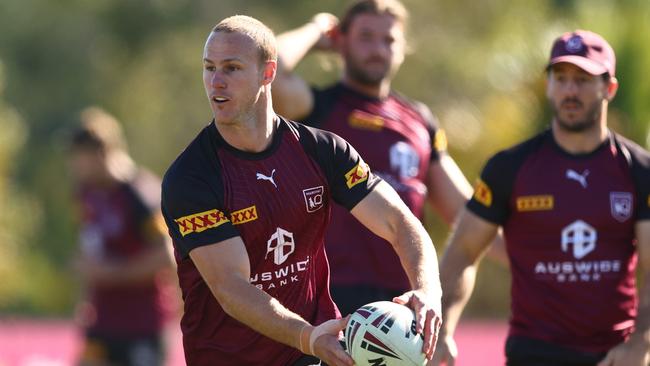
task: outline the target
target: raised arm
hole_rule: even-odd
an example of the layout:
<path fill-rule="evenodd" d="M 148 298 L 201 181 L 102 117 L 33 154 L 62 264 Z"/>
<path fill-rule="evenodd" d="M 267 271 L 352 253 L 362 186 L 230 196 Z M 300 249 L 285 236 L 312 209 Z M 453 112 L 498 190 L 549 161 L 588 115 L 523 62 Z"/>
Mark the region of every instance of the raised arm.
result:
<path fill-rule="evenodd" d="M 424 334 L 424 342 L 423 351 L 428 358 L 432 356 L 436 341 L 441 319 L 441 293 L 435 249 L 428 234 L 420 222 L 410 211 L 392 188 L 386 183 L 382 181 L 361 201 L 351 210 L 352 214 L 363 224 L 376 234 L 391 243 L 398 255 L 410 281 L 413 290 L 395 299 L 396 302 L 408 305 L 415 311 L 417 320 L 416 331 Z"/>
<path fill-rule="evenodd" d="M 312 94 L 306 81 L 292 71 L 311 49 L 331 50 L 333 46 L 331 37 L 335 31 L 338 20 L 334 15 L 327 13 L 319 13 L 313 17 L 311 21 L 300 27 L 281 34 L 277 36 L 279 61 L 277 74 L 272 86 L 273 107 L 277 113 L 291 119 L 299 119 L 305 117 L 311 112 L 314 103 Z"/>
<path fill-rule="evenodd" d="M 455 330 L 463 310 L 473 290 L 478 265 L 481 258 L 498 231 L 498 226 L 481 218 L 469 211 L 464 209 L 460 214 L 457 225 L 452 235 L 441 262 L 441 279 L 444 296 L 443 301 L 443 324 L 439 335 L 441 340 L 435 353 L 434 357 L 429 366 L 440 365 L 444 362 L 449 366 L 453 366 L 457 353 L 456 347 L 453 337 Z"/>
<path fill-rule="evenodd" d="M 305 354 L 315 355 L 330 365 L 353 365 L 352 360 L 343 350 L 338 341 L 338 334 L 345 326 L 347 319 L 331 320 L 316 327 L 312 326 L 298 315 L 284 307 L 279 301 L 250 283 L 250 270 L 248 254 L 241 237 L 234 237 L 215 244 L 199 247 L 190 251 L 190 256 L 204 280 L 219 303 L 227 314 L 262 334 L 277 341 L 298 349 Z"/>
<path fill-rule="evenodd" d="M 639 305 L 638 314 L 635 323 L 635 329 L 626 342 L 620 344 L 609 351 L 605 359 L 598 364 L 598 366 L 644 366 L 650 364 L 650 220 L 644 220 L 636 223 L 635 230 L 640 269 L 641 274 L 639 287 L 638 291 L 639 295 Z"/>

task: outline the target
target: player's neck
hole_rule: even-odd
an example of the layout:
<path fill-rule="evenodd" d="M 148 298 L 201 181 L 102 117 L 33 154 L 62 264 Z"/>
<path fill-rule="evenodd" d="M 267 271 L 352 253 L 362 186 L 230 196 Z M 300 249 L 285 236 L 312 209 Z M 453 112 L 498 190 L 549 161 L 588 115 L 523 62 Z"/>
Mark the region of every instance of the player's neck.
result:
<path fill-rule="evenodd" d="M 252 111 L 251 115 L 244 118 L 236 123 L 225 125 L 215 123 L 217 129 L 225 141 L 230 145 L 238 150 L 255 153 L 264 151 L 272 142 L 273 135 L 277 128 L 276 115 L 269 101 L 268 105 L 256 111 Z"/>
<path fill-rule="evenodd" d="M 373 98 L 382 99 L 386 98 L 390 93 L 391 82 L 387 79 L 382 80 L 378 85 L 372 85 L 361 83 L 345 75 L 342 79 L 342 83 L 349 88 L 359 93 Z"/>
<path fill-rule="evenodd" d="M 590 153 L 594 151 L 607 139 L 608 131 L 606 124 L 606 119 L 596 124 L 590 129 L 578 132 L 566 130 L 559 126 L 556 120 L 553 120 L 552 125 L 552 130 L 553 136 L 557 144 L 566 152 L 577 155 Z"/>

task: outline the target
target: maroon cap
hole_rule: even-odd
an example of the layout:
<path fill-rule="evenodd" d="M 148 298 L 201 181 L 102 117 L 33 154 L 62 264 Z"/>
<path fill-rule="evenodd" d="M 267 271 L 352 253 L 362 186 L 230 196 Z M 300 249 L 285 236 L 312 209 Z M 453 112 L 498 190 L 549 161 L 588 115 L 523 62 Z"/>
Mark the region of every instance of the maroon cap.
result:
<path fill-rule="evenodd" d="M 575 65 L 587 72 L 593 75 L 601 75 L 608 72 L 613 77 L 615 73 L 615 55 L 613 50 L 606 40 L 596 33 L 584 30 L 577 30 L 573 32 L 568 32 L 556 39 L 552 47 L 550 60 L 547 68 L 559 63 L 567 62 Z"/>

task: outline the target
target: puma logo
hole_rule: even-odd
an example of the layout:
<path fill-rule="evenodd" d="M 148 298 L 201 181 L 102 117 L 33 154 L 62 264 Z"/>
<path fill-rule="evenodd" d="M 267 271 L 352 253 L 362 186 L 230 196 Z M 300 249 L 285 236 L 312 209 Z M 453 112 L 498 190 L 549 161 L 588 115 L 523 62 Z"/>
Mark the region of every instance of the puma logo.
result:
<path fill-rule="evenodd" d="M 273 169 L 271 174 L 270 176 L 266 176 L 258 172 L 256 176 L 257 178 L 257 180 L 266 180 L 272 183 L 275 187 L 277 190 L 277 186 L 274 180 L 273 176 L 276 170 L 277 169 Z"/>
<path fill-rule="evenodd" d="M 567 169 L 566 174 L 566 178 L 568 179 L 577 181 L 583 188 L 587 188 L 587 177 L 589 174 L 589 170 L 587 169 L 581 174 L 571 169 Z"/>

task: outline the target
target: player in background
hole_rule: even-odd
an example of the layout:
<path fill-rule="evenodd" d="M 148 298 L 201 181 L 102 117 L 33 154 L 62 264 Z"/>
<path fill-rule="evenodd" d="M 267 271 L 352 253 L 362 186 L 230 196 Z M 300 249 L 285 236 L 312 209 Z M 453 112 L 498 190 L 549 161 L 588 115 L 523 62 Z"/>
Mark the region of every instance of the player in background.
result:
<path fill-rule="evenodd" d="M 275 37 L 263 23 L 246 16 L 234 16 L 222 20 L 208 36 L 203 53 L 203 82 L 214 118 L 178 157 L 163 178 L 163 212 L 175 246 L 179 280 L 186 303 L 181 325 L 187 365 L 312 365 L 321 360 L 331 366 L 353 364 L 337 340 L 348 319 L 337 319 L 340 315 L 329 294 L 329 272 L 324 247 L 324 234 L 333 201 L 343 205 L 365 225 L 392 244 L 406 268 L 412 289 L 393 300 L 413 308 L 418 320 L 416 329 L 424 338 L 423 352 L 430 357 L 434 348 L 440 316 L 439 308 L 440 292 L 435 249 L 422 225 L 410 212 L 391 187 L 373 174 L 351 145 L 332 133 L 310 128 L 276 115 L 272 107 L 271 84 L 276 76 L 277 60 Z"/>
<path fill-rule="evenodd" d="M 338 134 L 355 146 L 373 170 L 393 187 L 418 219 L 422 220 L 427 200 L 446 224 L 450 225 L 472 192 L 471 186 L 446 150 L 446 138 L 437 121 L 426 106 L 394 91 L 390 83 L 404 60 L 406 44 L 405 36 L 408 20 L 407 9 L 397 0 L 360 0 L 349 6 L 340 23 L 334 15 L 324 13 L 318 14 L 307 24 L 278 36 L 279 50 L 279 70 L 273 90 L 274 105 L 279 114 Z M 376 300 L 387 300 L 409 288 L 409 283 L 398 257 L 387 242 L 364 227 L 343 208 L 334 206 L 331 224 L 326 234 L 326 245 L 332 273 L 332 296 L 344 315 L 351 313 L 360 306 Z M 338 52 L 343 60 L 343 72 L 340 80 L 322 90 L 311 87 L 292 70 L 310 50 Z"/>
<path fill-rule="evenodd" d="M 80 113 L 80 123 L 72 135 L 69 148 L 69 165 L 75 188 L 76 202 L 79 209 L 79 253 L 76 264 L 83 286 L 84 299 L 79 305 L 79 319 L 85 333 L 85 341 L 79 361 L 80 365 L 92 366 L 97 365 L 156 366 L 164 363 L 163 331 L 166 322 L 177 309 L 177 297 L 173 275 L 172 245 L 168 238 L 160 210 L 160 180 L 147 170 L 137 167 L 128 154 L 121 127 L 115 118 L 99 108 L 91 107 Z"/>
<path fill-rule="evenodd" d="M 457 352 L 453 336 L 462 311 L 471 293 L 480 256 L 499 227 L 503 228 L 512 275 L 510 328 L 505 348 L 508 366 L 562 365 L 639 366 L 650 363 L 650 158 L 649 152 L 607 128 L 608 103 L 614 98 L 619 85 L 615 75 L 615 53 L 601 36 L 589 31 L 578 30 L 562 34 L 553 44 L 547 70 L 546 93 L 554 116 L 549 129 L 516 146 L 498 153 L 487 162 L 475 188 L 474 195 L 461 215 L 441 263 L 444 323 L 435 357 L 429 365 L 453 365 Z M 642 281 L 637 290 L 635 276 L 638 265 Z"/>

